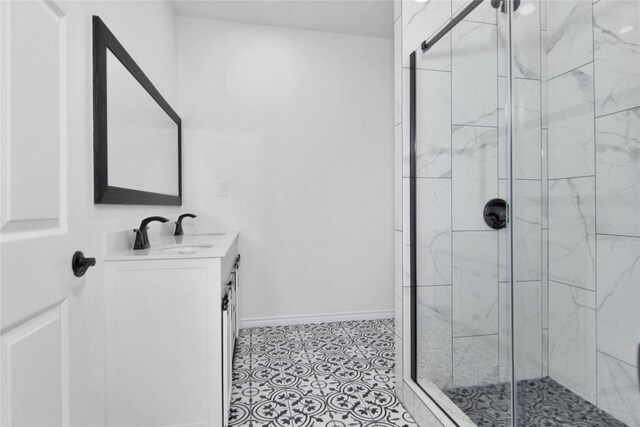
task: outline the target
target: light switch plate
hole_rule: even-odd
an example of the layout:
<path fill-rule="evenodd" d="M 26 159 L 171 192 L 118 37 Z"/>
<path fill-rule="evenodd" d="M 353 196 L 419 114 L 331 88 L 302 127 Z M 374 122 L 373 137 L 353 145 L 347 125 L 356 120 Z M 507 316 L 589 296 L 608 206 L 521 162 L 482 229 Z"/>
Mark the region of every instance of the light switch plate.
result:
<path fill-rule="evenodd" d="M 228 197 L 228 183 L 226 182 L 219 182 L 218 185 L 217 194 L 218 192 L 218 197 Z"/>

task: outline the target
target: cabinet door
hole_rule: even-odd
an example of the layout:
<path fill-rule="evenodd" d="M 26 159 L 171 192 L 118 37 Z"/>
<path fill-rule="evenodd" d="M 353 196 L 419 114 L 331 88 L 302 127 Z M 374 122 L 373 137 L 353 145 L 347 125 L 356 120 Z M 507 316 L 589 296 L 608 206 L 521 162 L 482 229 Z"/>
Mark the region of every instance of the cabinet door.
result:
<path fill-rule="evenodd" d="M 107 338 L 108 342 L 107 390 L 108 394 L 107 425 L 130 426 L 218 425 L 221 418 L 221 357 L 220 350 L 221 334 L 219 293 L 217 283 L 218 271 L 198 260 L 115 262 L 108 272 Z"/>

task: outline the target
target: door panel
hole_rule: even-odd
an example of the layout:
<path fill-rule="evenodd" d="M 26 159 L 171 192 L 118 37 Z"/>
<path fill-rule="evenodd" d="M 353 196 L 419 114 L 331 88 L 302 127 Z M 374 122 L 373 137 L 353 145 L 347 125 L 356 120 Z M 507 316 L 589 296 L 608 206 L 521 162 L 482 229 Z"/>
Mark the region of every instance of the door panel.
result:
<path fill-rule="evenodd" d="M 2 210 L 0 236 L 2 243 L 2 309 L 1 328 L 4 332 L 9 327 L 66 298 L 72 277 L 69 267 L 70 252 L 66 217 L 66 91 L 65 19 L 60 9 L 52 2 L 29 1 L 25 2 L 2 2 L 0 14 L 2 25 L 1 102 L 2 126 L 1 152 L 2 164 Z"/>
<path fill-rule="evenodd" d="M 65 205 L 64 161 L 66 108 L 65 93 L 66 64 L 65 59 L 65 20 L 61 12 L 52 2 L 2 2 L 2 28 L 3 58 L 2 62 L 3 102 L 2 114 L 3 122 L 2 155 L 3 182 L 2 193 L 3 206 L 2 219 L 2 241 L 22 239 L 28 235 L 36 236 L 64 232 L 65 224 L 62 209 Z"/>
<path fill-rule="evenodd" d="M 11 426 L 56 426 L 68 424 L 68 390 L 67 375 L 68 363 L 67 328 L 67 303 L 63 302 L 2 335 L 1 341 L 2 359 L 2 425 Z"/>
<path fill-rule="evenodd" d="M 69 350 L 68 339 L 70 286 L 78 283 L 71 270 L 72 240 L 67 218 L 67 122 L 66 83 L 67 76 L 66 37 L 66 17 L 57 3 L 49 1 L 4 2 L 0 3 L 0 157 L 2 171 L 0 225 L 1 258 L 0 319 L 1 380 L 0 390 L 2 426 L 68 425 L 69 412 L 68 391 Z"/>

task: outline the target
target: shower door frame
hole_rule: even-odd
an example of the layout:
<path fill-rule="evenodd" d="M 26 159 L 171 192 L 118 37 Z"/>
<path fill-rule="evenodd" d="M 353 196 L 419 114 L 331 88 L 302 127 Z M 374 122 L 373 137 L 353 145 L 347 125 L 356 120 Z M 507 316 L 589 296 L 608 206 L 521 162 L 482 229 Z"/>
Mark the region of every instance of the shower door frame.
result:
<path fill-rule="evenodd" d="M 472 11 L 485 0 L 471 0 L 467 6 L 429 39 L 421 43 L 421 47 L 410 53 L 409 84 L 409 225 L 410 261 L 410 379 L 447 417 L 456 426 L 460 425 L 456 419 L 418 383 L 417 359 L 417 243 L 416 146 L 416 56 L 418 51 L 425 52 L 442 37 L 448 33 Z M 493 4 L 493 0 L 488 0 L 499 11 L 500 3 L 506 6 L 504 11 L 506 22 L 506 56 L 508 62 L 506 68 L 506 94 L 505 114 L 507 205 L 507 247 L 508 259 L 506 263 L 508 282 L 509 315 L 510 327 L 509 341 L 510 363 L 510 411 L 511 426 L 516 427 L 518 423 L 517 414 L 517 390 L 515 370 L 515 329 L 513 310 L 514 305 L 513 230 L 513 212 L 512 133 L 513 124 L 512 79 L 513 54 L 512 45 L 512 20 L 513 0 L 502 0 L 497 6 Z"/>

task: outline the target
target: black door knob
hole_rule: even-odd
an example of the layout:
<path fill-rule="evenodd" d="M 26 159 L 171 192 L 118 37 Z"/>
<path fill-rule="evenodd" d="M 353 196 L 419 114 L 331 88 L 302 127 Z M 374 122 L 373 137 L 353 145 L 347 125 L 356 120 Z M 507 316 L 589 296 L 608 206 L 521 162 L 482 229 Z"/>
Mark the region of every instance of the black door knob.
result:
<path fill-rule="evenodd" d="M 96 262 L 96 258 L 86 258 L 81 251 L 76 251 L 72 258 L 72 269 L 76 277 L 82 277 L 86 272 L 89 267 L 95 266 Z"/>

